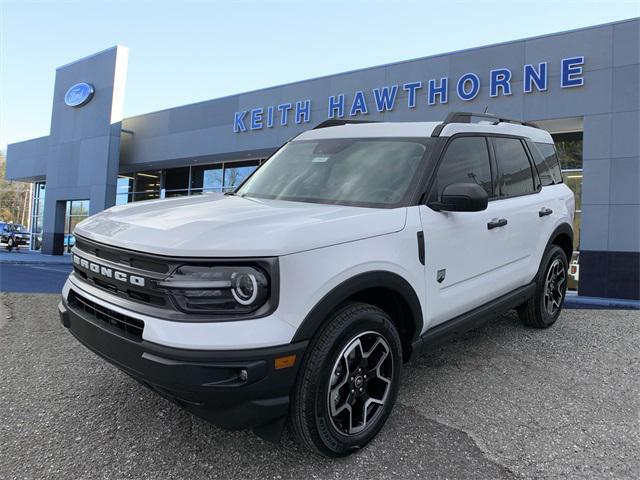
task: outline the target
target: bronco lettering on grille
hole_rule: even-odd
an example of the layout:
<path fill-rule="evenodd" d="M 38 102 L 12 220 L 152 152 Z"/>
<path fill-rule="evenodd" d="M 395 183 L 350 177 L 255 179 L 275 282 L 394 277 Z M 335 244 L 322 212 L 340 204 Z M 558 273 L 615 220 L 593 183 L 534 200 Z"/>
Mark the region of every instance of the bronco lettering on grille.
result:
<path fill-rule="evenodd" d="M 140 276 L 132 275 L 125 272 L 116 270 L 93 262 L 74 254 L 73 257 L 73 262 L 80 267 L 107 278 L 134 285 L 140 287 L 145 287 L 145 278 Z"/>

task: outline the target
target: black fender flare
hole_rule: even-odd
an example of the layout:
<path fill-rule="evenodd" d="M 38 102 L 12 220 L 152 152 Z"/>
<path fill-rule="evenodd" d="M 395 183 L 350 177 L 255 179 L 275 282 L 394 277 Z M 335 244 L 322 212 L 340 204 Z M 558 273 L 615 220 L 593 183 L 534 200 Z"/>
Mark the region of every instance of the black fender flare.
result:
<path fill-rule="evenodd" d="M 380 288 L 387 289 L 397 294 L 405 303 L 411 315 L 413 324 L 413 338 L 408 340 L 411 342 L 418 338 L 423 327 L 422 308 L 417 294 L 409 282 L 400 275 L 387 271 L 377 270 L 358 274 L 342 282 L 331 290 L 312 308 L 298 328 L 291 343 L 311 339 L 321 327 L 335 308 L 351 297 L 370 288 Z"/>
<path fill-rule="evenodd" d="M 556 227 L 550 236 L 548 240 L 544 250 L 543 255 L 554 242 L 557 237 L 562 234 L 565 234 L 569 237 L 572 247 L 573 245 L 574 234 L 572 226 L 568 223 L 562 223 Z M 571 262 L 571 252 L 566 252 L 564 253 L 568 253 L 567 257 L 567 261 Z"/>

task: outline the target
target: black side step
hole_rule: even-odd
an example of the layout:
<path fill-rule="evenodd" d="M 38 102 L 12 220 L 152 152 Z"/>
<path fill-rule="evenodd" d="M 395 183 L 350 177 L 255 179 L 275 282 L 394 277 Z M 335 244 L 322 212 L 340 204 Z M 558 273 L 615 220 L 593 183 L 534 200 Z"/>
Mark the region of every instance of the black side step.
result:
<path fill-rule="evenodd" d="M 492 301 L 466 313 L 438 325 L 428 330 L 417 340 L 412 345 L 412 358 L 419 355 L 451 338 L 462 334 L 472 329 L 476 328 L 518 306 L 530 299 L 535 293 L 536 285 L 532 282 Z"/>

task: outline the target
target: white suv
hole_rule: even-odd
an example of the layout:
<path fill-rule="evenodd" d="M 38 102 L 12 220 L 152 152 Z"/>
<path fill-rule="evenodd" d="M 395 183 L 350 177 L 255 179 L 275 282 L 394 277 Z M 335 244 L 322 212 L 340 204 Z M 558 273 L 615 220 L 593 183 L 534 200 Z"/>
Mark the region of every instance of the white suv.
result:
<path fill-rule="evenodd" d="M 567 266 L 572 252 L 574 195 L 563 183 L 551 135 L 532 125 L 483 114 L 453 113 L 442 123 L 359 123 L 331 120 L 290 140 L 230 195 L 209 194 L 113 207 L 80 223 L 75 230 L 74 269 L 65 285 L 59 308 L 62 322 L 80 342 L 150 388 L 209 421 L 228 429 L 251 428 L 265 439 L 278 440 L 287 420 L 298 440 L 325 456 L 342 456 L 362 447 L 378 433 L 392 410 L 400 384 L 402 364 L 450 334 L 459 333 L 515 307 L 526 325 L 542 328 L 552 325 L 560 314 L 567 285 Z"/>

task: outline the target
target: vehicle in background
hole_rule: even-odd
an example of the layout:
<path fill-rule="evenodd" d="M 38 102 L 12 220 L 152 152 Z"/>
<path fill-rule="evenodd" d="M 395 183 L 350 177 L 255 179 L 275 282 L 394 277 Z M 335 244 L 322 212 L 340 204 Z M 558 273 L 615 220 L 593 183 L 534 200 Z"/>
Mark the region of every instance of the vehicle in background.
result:
<path fill-rule="evenodd" d="M 16 224 L 5 222 L 0 222 L 0 244 L 5 246 L 5 248 L 10 252 L 13 248 L 17 249 L 21 246 L 29 245 L 29 234 L 27 228 L 20 224 Z"/>

